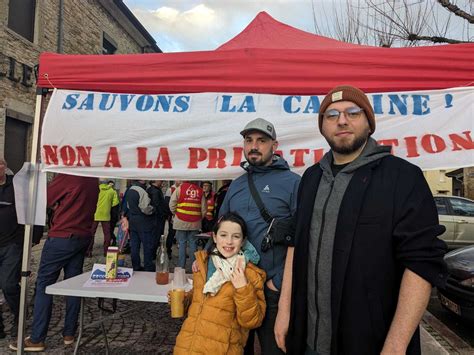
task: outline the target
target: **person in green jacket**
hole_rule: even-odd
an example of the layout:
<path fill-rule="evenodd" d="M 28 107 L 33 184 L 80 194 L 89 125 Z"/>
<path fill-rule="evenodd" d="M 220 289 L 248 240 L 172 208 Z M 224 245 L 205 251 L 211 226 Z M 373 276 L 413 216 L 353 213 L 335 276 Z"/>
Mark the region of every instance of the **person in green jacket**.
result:
<path fill-rule="evenodd" d="M 117 193 L 113 187 L 113 185 L 109 184 L 105 181 L 101 181 L 99 185 L 99 195 L 98 199 L 97 206 L 94 216 L 94 221 L 91 232 L 92 236 L 91 242 L 87 252 L 87 256 L 91 257 L 94 244 L 94 239 L 96 231 L 100 222 L 104 236 L 104 256 L 106 255 L 107 249 L 110 245 L 111 241 L 111 228 L 110 224 L 111 216 L 111 208 L 119 204 L 119 199 Z"/>

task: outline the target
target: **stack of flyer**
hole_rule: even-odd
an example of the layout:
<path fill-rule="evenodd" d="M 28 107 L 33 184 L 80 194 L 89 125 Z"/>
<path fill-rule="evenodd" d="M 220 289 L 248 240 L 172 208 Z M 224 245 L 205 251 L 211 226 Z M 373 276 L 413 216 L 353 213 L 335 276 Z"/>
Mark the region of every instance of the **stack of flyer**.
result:
<path fill-rule="evenodd" d="M 94 264 L 91 274 L 90 278 L 85 282 L 84 287 L 127 287 L 133 274 L 133 268 L 118 267 L 117 272 L 117 277 L 113 279 L 106 279 L 106 264 Z"/>

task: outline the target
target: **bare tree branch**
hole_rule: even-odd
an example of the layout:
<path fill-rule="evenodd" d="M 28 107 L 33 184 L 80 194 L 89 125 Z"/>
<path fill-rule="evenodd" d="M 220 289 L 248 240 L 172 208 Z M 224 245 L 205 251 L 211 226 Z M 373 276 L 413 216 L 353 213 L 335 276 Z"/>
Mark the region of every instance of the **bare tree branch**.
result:
<path fill-rule="evenodd" d="M 406 39 L 410 41 L 428 41 L 434 43 L 443 43 L 454 44 L 469 43 L 471 42 L 445 38 L 446 37 L 430 36 L 423 36 L 415 34 L 409 34 Z"/>
<path fill-rule="evenodd" d="M 469 23 L 473 24 L 474 22 L 474 16 L 473 16 L 466 12 L 462 10 L 457 6 L 455 4 L 451 4 L 449 0 L 437 0 L 440 5 L 444 7 L 457 16 L 466 19 Z"/>
<path fill-rule="evenodd" d="M 473 41 L 469 31 L 470 27 L 469 22 L 473 22 L 473 16 L 468 13 L 472 11 L 472 0 L 459 0 L 457 4 L 452 0 L 346 0 L 345 6 L 340 5 L 333 5 L 333 13 L 332 22 L 323 21 L 323 23 L 331 24 L 323 34 L 329 35 L 344 41 L 353 43 L 374 45 L 386 47 L 399 46 L 415 46 L 430 43 L 469 43 Z M 463 10 L 459 9 L 462 3 L 467 7 Z"/>

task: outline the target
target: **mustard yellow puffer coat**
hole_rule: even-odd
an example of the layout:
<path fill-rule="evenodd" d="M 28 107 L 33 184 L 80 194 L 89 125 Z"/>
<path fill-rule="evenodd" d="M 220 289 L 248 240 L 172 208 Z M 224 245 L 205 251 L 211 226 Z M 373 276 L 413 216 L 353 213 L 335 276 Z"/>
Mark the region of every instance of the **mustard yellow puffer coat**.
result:
<path fill-rule="evenodd" d="M 207 269 L 207 253 L 199 250 L 196 254 L 196 258 L 200 271 L 193 274 L 193 287 L 192 302 L 189 308 L 188 315 L 177 338 L 174 350 L 174 355 L 204 354 L 209 355 L 232 354 L 243 354 L 243 349 L 246 343 L 249 329 L 260 327 L 264 317 L 266 307 L 263 289 L 266 275 L 264 271 L 249 262 L 244 272 L 249 284 L 236 290 L 230 281 L 224 284 L 216 295 L 212 296 L 203 294 L 203 289 L 206 281 Z"/>

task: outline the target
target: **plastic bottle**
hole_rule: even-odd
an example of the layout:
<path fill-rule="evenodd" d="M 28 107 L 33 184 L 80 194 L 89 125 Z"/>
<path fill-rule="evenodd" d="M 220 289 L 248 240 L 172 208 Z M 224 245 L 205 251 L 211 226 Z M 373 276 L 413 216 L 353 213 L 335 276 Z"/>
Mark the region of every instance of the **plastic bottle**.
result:
<path fill-rule="evenodd" d="M 156 283 L 161 285 L 165 285 L 169 283 L 169 266 L 168 257 L 166 252 L 165 237 L 163 234 L 160 241 L 160 247 L 158 250 L 156 260 Z"/>

